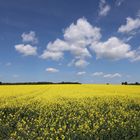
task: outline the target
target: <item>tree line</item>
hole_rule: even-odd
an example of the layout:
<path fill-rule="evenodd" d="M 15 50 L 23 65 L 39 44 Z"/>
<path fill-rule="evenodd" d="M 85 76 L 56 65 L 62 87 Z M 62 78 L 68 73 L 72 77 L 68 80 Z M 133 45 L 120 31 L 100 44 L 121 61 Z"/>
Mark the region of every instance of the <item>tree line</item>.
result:
<path fill-rule="evenodd" d="M 123 85 L 140 85 L 140 83 L 139 82 L 131 83 L 125 82 L 120 83 Z"/>
<path fill-rule="evenodd" d="M 4 82 L 0 82 L 0 85 L 35 85 L 48 84 L 83 84 L 79 82 L 67 82 L 61 81 L 63 82 L 18 82 L 12 83 Z M 138 82 L 133 83 L 129 83 L 125 81 L 125 82 L 120 83 L 123 85 L 140 85 L 140 83 Z M 109 83 L 105 83 L 108 85 L 109 85 Z"/>
<path fill-rule="evenodd" d="M 4 82 L 6 83 L 0 82 L 0 85 L 35 85 L 48 84 L 82 84 L 78 82 L 67 82 L 61 81 L 63 82 L 18 82 L 12 83 Z"/>

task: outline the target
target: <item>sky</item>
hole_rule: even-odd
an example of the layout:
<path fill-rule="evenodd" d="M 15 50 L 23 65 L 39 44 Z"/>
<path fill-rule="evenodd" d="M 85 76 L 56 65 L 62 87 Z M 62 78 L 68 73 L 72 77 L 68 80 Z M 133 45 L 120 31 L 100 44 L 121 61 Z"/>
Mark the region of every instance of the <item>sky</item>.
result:
<path fill-rule="evenodd" d="M 63 81 L 75 81 L 85 83 L 120 83 L 124 81 L 133 82 L 140 81 L 140 0 L 62 0 L 0 0 L 0 81 L 5 82 L 21 82 L 44 81 L 58 82 Z"/>

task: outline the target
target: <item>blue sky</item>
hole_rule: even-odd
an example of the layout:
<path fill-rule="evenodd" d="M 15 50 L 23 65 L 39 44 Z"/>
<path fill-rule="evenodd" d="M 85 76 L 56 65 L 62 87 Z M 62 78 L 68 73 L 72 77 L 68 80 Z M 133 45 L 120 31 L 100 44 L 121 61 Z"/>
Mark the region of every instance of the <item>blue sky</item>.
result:
<path fill-rule="evenodd" d="M 62 81 L 78 81 L 84 83 L 119 83 L 123 81 L 133 82 L 140 81 L 140 0 L 62 0 L 0 0 L 0 10 L 1 8 L 0 17 L 0 81 L 7 82 L 43 81 L 51 81 L 55 82 Z"/>

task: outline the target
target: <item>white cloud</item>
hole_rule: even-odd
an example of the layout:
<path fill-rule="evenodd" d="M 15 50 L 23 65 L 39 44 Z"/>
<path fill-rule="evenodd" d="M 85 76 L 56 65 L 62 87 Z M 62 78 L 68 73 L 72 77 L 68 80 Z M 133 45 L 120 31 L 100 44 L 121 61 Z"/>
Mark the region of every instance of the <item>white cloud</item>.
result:
<path fill-rule="evenodd" d="M 69 44 L 68 46 L 67 42 L 64 41 L 59 39 L 57 39 L 52 43 L 53 42 L 49 42 L 46 48 L 46 50 L 44 50 L 43 55 L 42 53 L 41 58 L 46 59 L 58 60 L 63 58 L 64 53 L 62 52 L 70 50 L 69 49 Z"/>
<path fill-rule="evenodd" d="M 48 43 L 47 47 L 48 51 L 59 52 L 60 50 L 60 52 L 64 51 L 68 51 L 69 50 L 69 46 L 68 43 L 62 40 L 58 39 L 56 39 L 53 43 L 51 42 Z"/>
<path fill-rule="evenodd" d="M 125 58 L 133 58 L 135 54 L 134 51 L 131 50 L 131 46 L 130 45 L 125 43 L 116 37 L 112 37 L 110 38 L 106 41 L 104 42 L 100 42 L 96 44 L 93 44 L 91 47 L 91 48 L 96 54 L 97 59 L 101 58 L 105 58 L 113 60 L 117 60 Z"/>
<path fill-rule="evenodd" d="M 113 73 L 115 74 L 106 74 L 102 77 L 107 78 L 118 78 L 116 77 L 121 78 L 122 76 L 122 75 L 118 73 Z"/>
<path fill-rule="evenodd" d="M 28 45 L 21 44 L 17 44 L 19 45 L 15 45 L 15 47 L 16 51 L 17 51 L 25 56 L 33 55 L 37 55 L 37 47 L 32 47 L 34 46 L 27 44 Z"/>
<path fill-rule="evenodd" d="M 99 16 L 106 16 L 109 12 L 111 8 L 110 5 L 107 4 L 105 0 L 100 0 L 99 7 L 99 14 L 98 12 Z"/>
<path fill-rule="evenodd" d="M 82 59 L 86 58 L 91 57 L 91 55 L 87 48 L 77 47 L 79 46 L 74 46 L 74 43 L 71 47 L 70 53 L 74 55 L 76 59 L 77 58 Z"/>
<path fill-rule="evenodd" d="M 87 60 L 81 59 L 74 59 L 67 65 L 70 66 L 74 66 L 78 68 L 85 68 L 88 64 L 89 66 L 89 62 L 85 61 Z"/>
<path fill-rule="evenodd" d="M 100 40 L 101 37 L 100 28 L 94 27 L 84 18 L 81 18 L 77 20 L 76 24 L 72 23 L 69 27 L 64 30 L 64 38 L 63 40 L 57 39 L 53 42 L 49 42 L 46 48 L 41 56 L 41 58 L 46 59 L 58 60 L 62 58 L 65 52 L 69 52 L 74 58 L 75 59 L 79 59 L 76 63 L 75 61 L 75 66 L 83 66 L 87 65 L 87 63 L 85 59 L 91 57 L 91 55 L 88 49 L 92 42 L 96 42 Z"/>
<path fill-rule="evenodd" d="M 133 62 L 134 61 L 140 61 L 140 46 L 138 49 L 134 51 L 135 53 L 134 57 L 130 60 Z"/>
<path fill-rule="evenodd" d="M 74 59 L 72 59 L 71 62 L 70 62 L 66 65 L 69 67 L 73 66 L 76 60 Z"/>
<path fill-rule="evenodd" d="M 121 78 L 122 76 L 122 75 L 118 73 L 110 74 L 106 74 L 103 72 L 96 72 L 91 75 L 93 76 L 98 76 L 106 78 Z"/>
<path fill-rule="evenodd" d="M 120 5 L 126 0 L 116 0 L 116 4 L 115 2 L 116 6 L 120 7 L 118 6 L 122 6 Z"/>
<path fill-rule="evenodd" d="M 68 52 L 72 54 L 75 58 L 84 58 L 82 59 L 86 58 L 91 57 L 91 55 L 85 45 L 85 47 L 78 46 L 78 44 L 69 44 L 69 42 L 58 39 L 53 42 L 53 43 L 51 42 L 48 44 L 46 50 L 44 50 L 43 55 L 42 53 L 41 58 L 45 59 L 49 59 L 49 58 L 53 60 L 58 60 L 62 58 L 63 58 L 64 52 Z"/>
<path fill-rule="evenodd" d="M 30 43 L 28 42 L 33 43 L 34 43 L 34 44 L 38 42 L 38 40 L 34 31 L 30 31 L 29 33 L 24 33 L 21 35 L 23 43 L 24 42 Z"/>
<path fill-rule="evenodd" d="M 63 52 L 57 51 L 59 52 L 56 52 L 44 50 L 43 54 L 40 56 L 40 58 L 45 59 L 51 59 L 57 61 L 62 58 L 63 58 Z"/>
<path fill-rule="evenodd" d="M 123 39 L 123 42 L 128 42 L 132 39 L 133 39 L 134 36 L 130 35 L 132 36 L 129 36 Z"/>
<path fill-rule="evenodd" d="M 140 54 L 138 55 L 134 58 L 133 57 L 132 62 L 136 61 L 140 61 Z"/>
<path fill-rule="evenodd" d="M 101 76 L 105 73 L 101 72 L 96 72 L 91 75 L 93 76 Z"/>
<path fill-rule="evenodd" d="M 132 61 L 136 61 L 139 60 L 140 55 L 138 54 L 136 50 L 132 50 L 130 45 L 127 42 L 132 39 L 133 35 L 123 40 L 121 40 L 118 38 L 113 36 L 103 42 L 100 40 L 102 36 L 101 33 L 101 29 L 97 27 L 92 26 L 85 18 L 79 18 L 76 23 L 73 23 L 63 31 L 63 39 L 57 39 L 53 42 L 49 42 L 46 47 L 46 48 L 41 55 L 40 58 L 45 59 L 51 59 L 57 61 L 63 58 L 64 58 L 65 53 L 69 53 L 72 57 L 72 61 L 68 64 L 68 66 L 72 66 L 84 68 L 85 67 L 89 64 L 88 59 L 92 57 L 92 53 L 95 54 L 97 59 L 102 58 L 113 60 L 128 59 Z M 103 5 L 107 3 L 103 0 L 102 1 Z"/>
<path fill-rule="evenodd" d="M 87 73 L 84 71 L 80 71 L 82 72 L 78 72 L 77 75 L 80 76 L 85 75 Z"/>
<path fill-rule="evenodd" d="M 85 18 L 81 18 L 79 19 L 78 19 L 76 24 L 73 23 L 67 28 L 66 29 L 64 32 L 64 36 L 65 40 L 69 41 L 70 45 L 71 43 L 74 44 L 72 43 L 76 44 L 75 43 L 79 45 L 77 46 L 81 45 L 79 46 L 84 47 L 86 45 L 90 44 L 90 42 L 94 40 L 95 41 L 100 39 L 101 37 L 100 30 L 101 29 L 97 27 L 93 27 Z"/>
<path fill-rule="evenodd" d="M 132 19 L 134 18 L 128 17 L 126 19 L 126 24 L 125 25 L 121 25 L 118 30 L 118 32 L 125 33 L 129 33 L 135 30 L 136 29 L 140 28 L 140 18 Z"/>
<path fill-rule="evenodd" d="M 59 70 L 55 68 L 53 68 L 49 67 L 51 68 L 46 68 L 46 71 L 51 73 L 55 73 L 60 71 Z"/>
<path fill-rule="evenodd" d="M 79 60 L 78 60 L 73 64 L 77 67 L 82 68 L 86 67 L 89 63 L 87 61 L 81 59 Z"/>

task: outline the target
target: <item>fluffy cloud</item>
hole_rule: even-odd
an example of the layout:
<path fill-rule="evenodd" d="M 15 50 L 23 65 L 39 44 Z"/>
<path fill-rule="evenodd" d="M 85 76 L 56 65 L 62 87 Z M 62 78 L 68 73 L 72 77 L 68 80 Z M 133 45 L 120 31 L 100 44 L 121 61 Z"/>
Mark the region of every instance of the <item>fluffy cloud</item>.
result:
<path fill-rule="evenodd" d="M 122 75 L 118 73 L 113 73 L 115 74 L 106 74 L 102 77 L 107 78 L 118 78 L 116 77 L 121 78 L 122 76 Z"/>
<path fill-rule="evenodd" d="M 43 54 L 40 56 L 40 58 L 45 59 L 51 59 L 57 61 L 61 58 L 63 58 L 63 52 L 57 51 L 59 52 L 56 52 L 44 50 Z"/>
<path fill-rule="evenodd" d="M 38 40 L 34 31 L 30 31 L 29 33 L 24 33 L 21 35 L 23 43 L 24 42 L 30 43 L 28 42 L 33 43 L 37 43 L 38 41 Z"/>
<path fill-rule="evenodd" d="M 87 73 L 84 71 L 80 71 L 82 72 L 78 72 L 77 75 L 80 76 L 85 75 Z"/>
<path fill-rule="evenodd" d="M 53 42 L 49 42 L 48 46 L 47 44 L 47 49 L 48 51 L 59 52 L 60 51 L 61 52 L 70 50 L 69 49 L 69 44 L 66 42 L 62 40 L 58 39 L 57 39 L 52 43 Z"/>
<path fill-rule="evenodd" d="M 100 29 L 101 28 L 93 27 L 85 18 L 82 18 L 78 19 L 76 24 L 73 23 L 67 28 L 66 29 L 64 32 L 64 36 L 65 40 L 69 41 L 71 43 L 75 43 L 81 46 L 81 47 L 85 47 L 84 46 L 89 44 L 91 41 L 95 40 L 95 41 L 100 39 L 101 38 Z"/>
<path fill-rule="evenodd" d="M 106 2 L 105 0 L 100 0 L 99 7 L 99 14 L 98 12 L 99 16 L 106 16 L 107 15 L 111 8 Z"/>
<path fill-rule="evenodd" d="M 96 72 L 91 75 L 93 76 L 101 76 L 105 73 L 101 72 Z"/>
<path fill-rule="evenodd" d="M 76 58 L 82 59 L 86 58 L 91 57 L 91 55 L 87 48 L 83 48 L 76 46 L 72 45 L 71 48 L 70 53 L 71 51 L 71 55 L 72 53 L 75 57 Z"/>
<path fill-rule="evenodd" d="M 33 55 L 37 55 L 37 48 L 32 46 L 33 45 L 26 44 L 28 45 L 21 44 L 17 44 L 19 45 L 15 45 L 15 47 L 16 51 L 17 51 L 25 56 Z"/>
<path fill-rule="evenodd" d="M 125 33 L 129 33 L 135 30 L 136 29 L 140 28 L 140 18 L 132 19 L 134 18 L 128 17 L 126 19 L 126 24 L 125 25 L 121 25 L 118 30 L 118 32 Z"/>
<path fill-rule="evenodd" d="M 88 64 L 89 66 L 89 62 L 85 61 L 87 60 L 81 59 L 72 59 L 72 61 L 67 65 L 70 66 L 74 66 L 80 68 L 85 68 Z"/>
<path fill-rule="evenodd" d="M 63 52 L 68 50 L 69 49 L 69 45 L 67 44 L 68 43 L 59 39 L 56 39 L 53 43 L 51 42 L 48 43 L 46 50 L 44 50 L 43 55 L 42 53 L 41 58 L 46 59 L 58 60 L 63 58 L 63 54 L 65 54 Z"/>
<path fill-rule="evenodd" d="M 124 41 L 116 37 L 111 37 L 107 40 L 103 42 L 99 39 L 101 39 L 101 32 L 100 34 L 101 29 L 97 27 L 92 26 L 85 18 L 79 18 L 76 23 L 72 23 L 69 27 L 64 30 L 63 39 L 57 39 L 53 42 L 49 42 L 47 45 L 46 49 L 45 49 L 40 57 L 43 59 L 46 59 L 59 60 L 63 58 L 65 53 L 66 52 L 70 53 L 73 57 L 73 61 L 69 63 L 69 66 L 82 67 L 80 68 L 86 67 L 89 63 L 87 59 L 92 57 L 92 53 L 95 54 L 97 59 L 101 58 L 112 59 L 110 60 L 130 59 L 131 61 L 135 61 L 139 60 L 140 56 L 139 54 L 136 50 L 132 50 L 130 45 L 125 42 L 129 41 L 132 37 L 128 38 Z M 102 3 L 106 4 L 107 3 L 103 0 Z"/>
<path fill-rule="evenodd" d="M 80 67 L 82 67 L 87 66 L 88 62 L 87 64 L 86 59 L 91 57 L 91 55 L 88 49 L 92 42 L 96 42 L 100 40 L 101 37 L 100 28 L 94 27 L 84 18 L 81 18 L 77 20 L 76 24 L 72 23 L 69 27 L 65 29 L 64 34 L 64 38 L 63 40 L 57 39 L 53 42 L 49 42 L 46 48 L 41 56 L 41 58 L 45 59 L 49 59 L 58 60 L 62 58 L 65 52 L 69 52 L 74 58 L 78 60 L 75 62 L 75 66 Z"/>
<path fill-rule="evenodd" d="M 46 71 L 51 73 L 55 73 L 60 71 L 59 70 L 55 68 L 53 68 L 49 67 L 51 68 L 46 68 Z"/>
<path fill-rule="evenodd" d="M 82 68 L 86 67 L 89 63 L 86 61 L 81 59 L 76 61 L 75 61 L 74 65 L 77 67 Z"/>
<path fill-rule="evenodd" d="M 138 49 L 134 51 L 135 53 L 134 57 L 130 60 L 133 62 L 134 61 L 140 61 L 140 46 Z"/>
<path fill-rule="evenodd" d="M 40 56 L 40 58 L 45 59 L 51 59 L 57 61 L 64 58 L 65 53 L 69 53 L 72 57 L 72 61 L 70 62 L 69 66 L 73 66 L 77 67 L 82 68 L 86 67 L 89 63 L 87 59 L 91 58 L 92 57 L 92 53 L 95 54 L 97 59 L 102 58 L 104 58 L 114 60 L 118 60 L 126 58 L 131 60 L 132 61 L 136 61 L 140 60 L 140 50 L 132 50 L 130 45 L 125 42 L 128 42 L 131 38 L 132 40 L 133 36 L 131 36 L 123 40 L 118 39 L 120 38 L 115 37 L 111 37 L 107 40 L 103 42 L 101 40 L 102 35 L 101 34 L 101 29 L 97 27 L 92 26 L 85 18 L 79 18 L 76 23 L 73 23 L 63 31 L 63 39 L 57 39 L 53 42 L 49 42 L 46 47 L 46 48 Z M 37 43 L 37 38 L 35 32 L 31 31 L 28 33 L 23 33 L 22 35 L 22 39 L 25 43 L 29 42 L 31 44 L 21 44 L 15 45 L 15 47 L 16 51 L 17 51 L 25 56 L 32 55 L 37 55 L 37 47 L 32 46 L 31 43 Z M 118 30 L 120 32 L 130 32 L 140 27 L 140 20 L 138 17 L 137 19 L 127 18 L 127 22 L 126 25 L 122 25 Z M 101 9 L 107 5 L 105 0 L 101 0 L 100 3 L 100 9 Z M 94 76 L 98 76 L 103 73 L 95 73 Z M 100 15 L 104 15 L 103 13 Z"/>
<path fill-rule="evenodd" d="M 110 38 L 106 41 L 104 42 L 100 42 L 96 44 L 92 44 L 91 48 L 96 54 L 97 59 L 101 58 L 105 58 L 113 60 L 117 60 L 125 58 L 133 58 L 135 55 L 134 51 L 131 50 L 131 46 L 130 45 L 125 43 L 116 37 L 112 37 Z"/>

